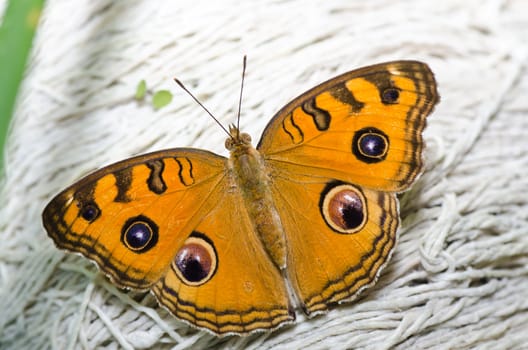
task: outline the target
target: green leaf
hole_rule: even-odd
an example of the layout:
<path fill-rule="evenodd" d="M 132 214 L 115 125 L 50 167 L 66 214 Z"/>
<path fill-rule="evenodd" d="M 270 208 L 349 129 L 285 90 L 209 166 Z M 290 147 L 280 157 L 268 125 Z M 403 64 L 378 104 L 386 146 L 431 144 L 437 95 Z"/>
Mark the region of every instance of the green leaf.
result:
<path fill-rule="evenodd" d="M 135 96 L 136 100 L 140 100 L 144 99 L 146 92 L 146 82 L 143 78 L 143 80 L 141 80 L 137 86 L 136 92 Z"/>
<path fill-rule="evenodd" d="M 7 5 L 0 27 L 0 136 L 0 168 L 2 168 L 2 157 L 4 152 L 3 148 L 7 133 L 8 128 L 13 111 L 19 85 L 22 80 L 26 63 L 31 47 L 34 34 L 38 23 L 44 0 L 10 0 Z"/>
<path fill-rule="evenodd" d="M 169 91 L 165 90 L 162 90 L 158 91 L 154 94 L 152 102 L 155 109 L 157 110 L 167 105 L 171 102 L 173 97 L 171 93 Z"/>

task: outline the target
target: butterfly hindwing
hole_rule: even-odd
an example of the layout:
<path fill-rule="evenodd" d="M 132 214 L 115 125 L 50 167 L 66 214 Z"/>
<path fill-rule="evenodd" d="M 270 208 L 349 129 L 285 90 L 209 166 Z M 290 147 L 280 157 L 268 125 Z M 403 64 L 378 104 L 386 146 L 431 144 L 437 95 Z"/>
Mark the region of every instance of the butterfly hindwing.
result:
<path fill-rule="evenodd" d="M 191 237 L 181 250 L 180 256 L 187 249 L 196 251 L 200 247 L 209 247 L 207 256 L 213 256 L 202 261 L 217 261 L 214 272 L 209 281 L 206 275 L 202 284 L 198 277 L 190 281 L 181 274 L 184 269 L 178 267 L 178 262 L 184 263 L 183 257 L 174 259 L 166 275 L 153 287 L 153 291 L 160 303 L 169 309 L 173 314 L 190 323 L 210 330 L 219 335 L 230 334 L 246 334 L 258 329 L 272 329 L 295 320 L 293 309 L 290 305 L 288 293 L 281 273 L 269 258 L 254 228 L 251 224 L 239 193 L 223 188 L 218 188 L 216 193 L 212 193 L 217 205 L 203 217 L 193 231 Z"/>
<path fill-rule="evenodd" d="M 356 185 L 335 180 L 296 174 L 274 172 L 273 189 L 274 195 L 288 244 L 287 274 L 300 301 L 303 309 L 310 316 L 327 310 L 330 306 L 342 301 L 354 299 L 359 292 L 375 283 L 383 266 L 387 263 L 395 245 L 399 221 L 397 200 L 394 194 L 363 188 Z"/>

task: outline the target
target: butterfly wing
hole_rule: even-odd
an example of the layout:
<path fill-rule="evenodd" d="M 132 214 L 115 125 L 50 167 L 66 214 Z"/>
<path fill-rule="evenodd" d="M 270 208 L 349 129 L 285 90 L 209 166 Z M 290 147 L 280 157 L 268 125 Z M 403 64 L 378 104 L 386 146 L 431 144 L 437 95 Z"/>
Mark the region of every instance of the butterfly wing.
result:
<path fill-rule="evenodd" d="M 43 213 L 43 223 L 49 235 L 58 247 L 79 253 L 94 261 L 119 286 L 140 289 L 147 289 L 162 277 L 175 255 L 177 247 L 181 246 L 187 237 L 183 234 L 197 224 L 196 216 L 203 210 L 209 191 L 219 184 L 223 177 L 223 158 L 210 153 L 187 149 L 180 149 L 152 153 L 123 161 L 94 172 L 57 195 L 46 207 Z"/>
<path fill-rule="evenodd" d="M 275 115 L 266 128 L 257 148 L 272 167 L 288 167 L 293 173 L 305 173 L 339 179 L 375 189 L 398 192 L 406 189 L 415 179 L 422 169 L 421 155 L 423 146 L 422 133 L 425 126 L 425 118 L 432 110 L 438 99 L 434 77 L 427 65 L 414 61 L 396 61 L 367 67 L 349 72 L 328 81 L 306 92 L 288 104 Z"/>
<path fill-rule="evenodd" d="M 387 263 L 394 248 L 399 221 L 397 200 L 395 194 L 363 188 L 333 179 L 274 172 L 273 191 L 288 244 L 287 249 L 287 274 L 306 314 L 311 315 L 326 311 L 330 306 L 339 302 L 353 299 L 364 289 L 375 283 L 383 266 Z"/>
<path fill-rule="evenodd" d="M 305 311 L 309 315 L 324 311 L 332 304 L 355 298 L 361 291 L 375 282 L 382 268 L 389 259 L 395 243 L 399 220 L 398 205 L 395 193 L 407 189 L 422 169 L 421 153 L 423 148 L 422 131 L 425 126 L 425 119 L 438 99 L 434 77 L 427 65 L 413 61 L 396 61 L 364 68 L 344 74 L 318 86 L 295 99 L 280 111 L 269 123 L 257 148 L 262 154 L 269 169 L 273 194 L 287 240 L 287 273 Z"/>
<path fill-rule="evenodd" d="M 80 253 L 93 261 L 119 286 L 137 289 L 152 289 L 159 302 L 175 315 L 192 324 L 219 334 L 234 332 L 243 333 L 262 328 L 272 328 L 293 319 L 285 285 L 279 272 L 264 252 L 241 204 L 238 191 L 233 191 L 225 167 L 226 159 L 208 152 L 192 149 L 175 149 L 157 152 L 129 159 L 99 170 L 63 191 L 48 204 L 43 213 L 43 223 L 49 235 L 58 247 Z"/>
<path fill-rule="evenodd" d="M 213 194 L 218 205 L 206 214 L 191 234 L 191 238 L 185 246 L 192 251 L 192 244 L 208 247 L 217 262 L 216 272 L 210 282 L 196 284 L 181 274 L 186 270 L 177 264 L 181 259 L 176 258 L 163 278 L 154 286 L 153 291 L 159 301 L 177 316 L 191 323 L 211 330 L 216 334 L 247 334 L 255 330 L 269 330 L 293 321 L 295 317 L 293 309 L 290 305 L 285 283 L 281 273 L 270 260 L 251 223 L 240 194 L 225 188 L 220 188 Z"/>

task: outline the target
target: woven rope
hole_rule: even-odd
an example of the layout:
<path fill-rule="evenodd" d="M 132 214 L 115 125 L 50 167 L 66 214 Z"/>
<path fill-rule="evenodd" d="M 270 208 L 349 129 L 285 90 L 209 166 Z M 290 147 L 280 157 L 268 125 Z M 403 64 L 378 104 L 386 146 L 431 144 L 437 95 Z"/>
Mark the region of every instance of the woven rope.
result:
<path fill-rule="evenodd" d="M 526 1 L 331 1 L 176 1 L 48 0 L 29 71 L 22 89 L 7 148 L 6 175 L 0 196 L 0 347 L 8 349 L 108 349 L 256 348 L 467 349 L 527 349 L 528 297 L 528 78 L 526 69 L 528 26 Z M 419 59 L 429 63 L 436 74 L 442 99 L 426 128 L 426 171 L 410 192 L 401 196 L 402 229 L 394 257 L 377 285 L 356 302 L 308 321 L 299 313 L 298 324 L 270 333 L 220 339 L 187 326 L 158 306 L 150 294 L 121 292 L 114 287 L 85 259 L 56 250 L 41 225 L 40 213 L 51 196 L 89 171 L 139 153 L 171 147 L 194 146 L 226 155 L 223 132 L 171 81 L 177 75 L 226 124 L 234 121 L 243 53 L 249 57 L 241 126 L 257 140 L 272 114 L 292 98 L 316 84 L 338 74 L 365 65 L 393 59 Z M 151 91 L 169 89 L 176 97 L 168 107 L 155 111 L 148 95 L 145 102 L 134 101 L 135 86 L 144 78 Z"/>

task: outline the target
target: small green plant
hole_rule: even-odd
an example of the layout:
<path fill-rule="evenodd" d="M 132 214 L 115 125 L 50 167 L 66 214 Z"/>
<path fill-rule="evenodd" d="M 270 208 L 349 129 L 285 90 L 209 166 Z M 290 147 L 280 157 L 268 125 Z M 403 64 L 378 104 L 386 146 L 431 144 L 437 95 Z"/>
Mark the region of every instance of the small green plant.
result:
<path fill-rule="evenodd" d="M 147 89 L 146 88 L 146 82 L 144 79 L 140 81 L 137 87 L 135 96 L 136 100 L 143 100 L 146 94 Z"/>
<path fill-rule="evenodd" d="M 173 97 L 171 93 L 169 91 L 165 90 L 161 90 L 156 92 L 153 96 L 153 98 L 152 102 L 155 109 L 157 110 L 171 103 Z"/>
<path fill-rule="evenodd" d="M 161 109 L 171 103 L 173 96 L 171 92 L 167 90 L 160 90 L 153 93 L 152 99 L 152 105 L 155 110 Z M 139 101 L 144 100 L 148 90 L 147 89 L 146 81 L 143 78 L 138 84 L 136 88 L 135 99 Z"/>

